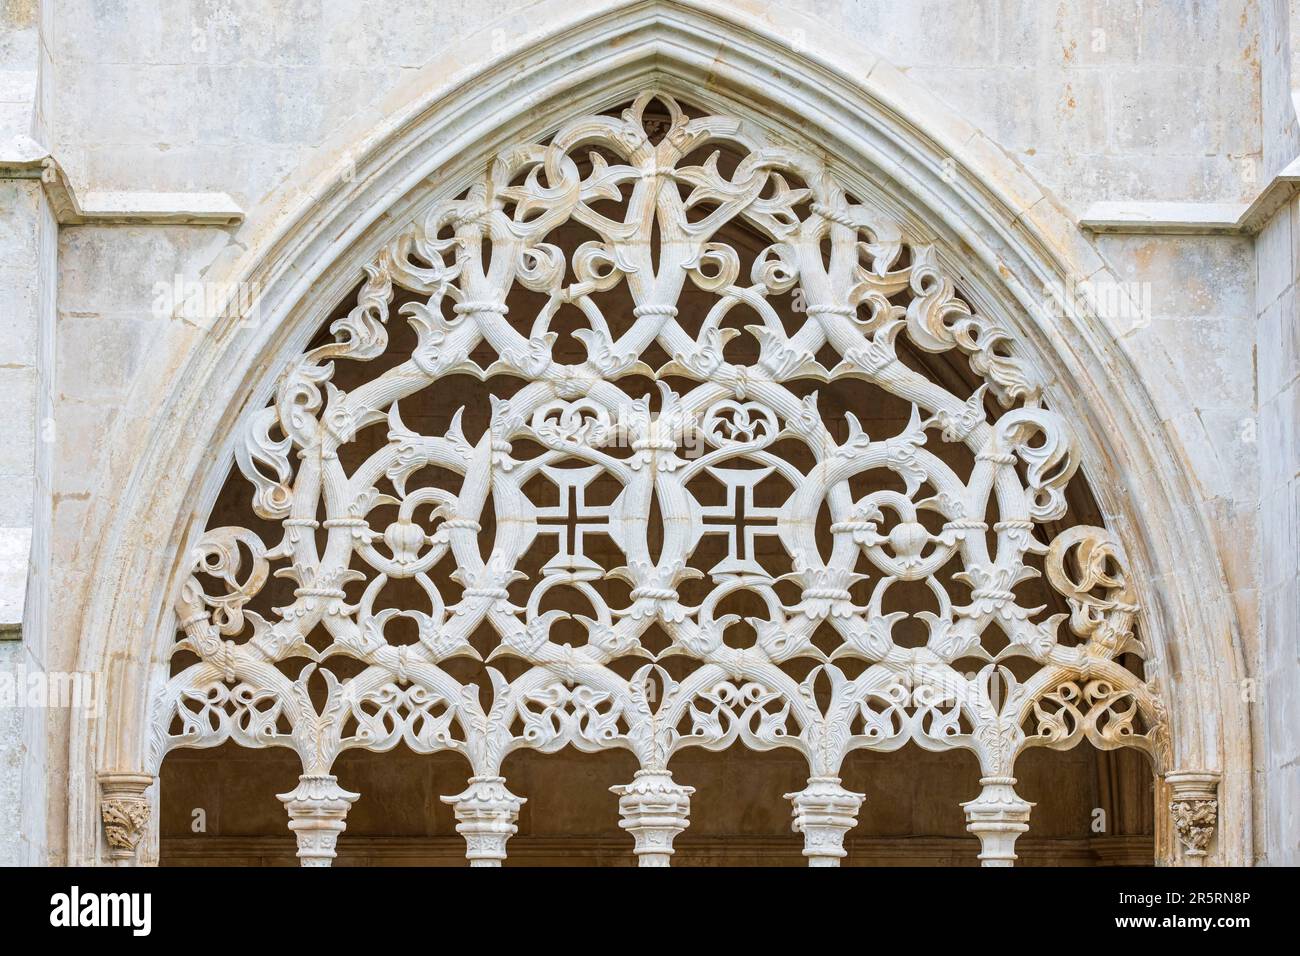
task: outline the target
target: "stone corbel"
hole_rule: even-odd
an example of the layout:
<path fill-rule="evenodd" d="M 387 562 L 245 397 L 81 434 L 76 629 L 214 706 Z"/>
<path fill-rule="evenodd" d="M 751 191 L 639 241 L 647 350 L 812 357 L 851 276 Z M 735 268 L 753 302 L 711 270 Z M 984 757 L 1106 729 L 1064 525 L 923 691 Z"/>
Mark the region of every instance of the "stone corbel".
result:
<path fill-rule="evenodd" d="M 151 775 L 129 772 L 105 772 L 97 775 L 101 792 L 100 812 L 108 849 L 108 857 L 113 865 L 132 865 L 136 860 L 139 843 L 147 831 L 152 805 L 145 793 L 157 778 Z"/>
<path fill-rule="evenodd" d="M 1201 866 L 1207 854 L 1217 823 L 1219 773 L 1210 771 L 1171 771 L 1163 778 L 1170 789 L 1169 809 L 1176 834 L 1182 847 L 1186 865 Z"/>

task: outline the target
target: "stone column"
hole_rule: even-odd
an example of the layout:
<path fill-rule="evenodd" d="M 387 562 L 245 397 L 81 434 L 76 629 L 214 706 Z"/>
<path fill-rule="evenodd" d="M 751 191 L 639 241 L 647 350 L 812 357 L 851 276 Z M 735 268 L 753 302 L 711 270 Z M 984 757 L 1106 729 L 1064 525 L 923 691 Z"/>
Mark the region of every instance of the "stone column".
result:
<path fill-rule="evenodd" d="M 441 797 L 442 801 L 451 806 L 458 821 L 456 829 L 465 839 L 467 847 L 466 855 L 471 867 L 499 867 L 506 858 L 506 843 L 517 831 L 516 823 L 520 808 L 527 800 L 511 793 L 505 786 L 505 778 L 500 776 L 474 776 L 469 779 L 467 789 L 458 795 Z"/>
<path fill-rule="evenodd" d="M 857 814 L 866 795 L 849 791 L 841 786 L 840 778 L 831 776 L 812 776 L 804 790 L 784 795 L 793 803 L 793 830 L 804 835 L 805 844 L 803 853 L 812 867 L 839 867 L 841 859 L 847 855 L 843 847 L 844 836 L 857 824 Z"/>
<path fill-rule="evenodd" d="M 118 866 L 132 865 L 136 862 L 138 844 L 147 831 L 151 809 L 150 799 L 144 794 L 157 778 L 147 774 L 124 772 L 108 772 L 97 775 L 101 791 L 100 812 L 108 848 L 108 857 L 112 864 Z"/>
<path fill-rule="evenodd" d="M 981 842 L 980 865 L 1006 867 L 1013 866 L 1017 856 L 1014 851 L 1015 842 L 1019 835 L 1027 831 L 1030 812 L 1034 805 L 1018 796 L 1014 791 L 1015 777 L 984 777 L 979 781 L 983 789 L 977 798 L 962 804 L 966 814 L 968 831 L 977 836 Z"/>
<path fill-rule="evenodd" d="M 619 796 L 620 827 L 630 832 L 635 840 L 634 852 L 638 859 L 638 865 L 644 867 L 667 867 L 674 852 L 672 840 L 689 826 L 690 797 L 695 788 L 675 784 L 670 773 L 666 771 L 639 770 L 631 784 L 612 787 L 611 792 Z"/>
<path fill-rule="evenodd" d="M 1217 823 L 1219 773 L 1207 771 L 1172 771 L 1165 774 L 1165 781 L 1170 789 L 1169 809 L 1177 837 L 1183 848 L 1183 863 L 1189 866 L 1203 866 Z"/>
<path fill-rule="evenodd" d="M 297 855 L 303 867 L 329 867 L 336 855 L 335 849 L 338 836 L 346 829 L 345 819 L 351 805 L 360 795 L 342 789 L 334 775 L 303 775 L 299 776 L 299 786 L 293 791 L 277 795 L 285 806 L 290 819 L 289 826 L 296 836 L 298 849 Z"/>

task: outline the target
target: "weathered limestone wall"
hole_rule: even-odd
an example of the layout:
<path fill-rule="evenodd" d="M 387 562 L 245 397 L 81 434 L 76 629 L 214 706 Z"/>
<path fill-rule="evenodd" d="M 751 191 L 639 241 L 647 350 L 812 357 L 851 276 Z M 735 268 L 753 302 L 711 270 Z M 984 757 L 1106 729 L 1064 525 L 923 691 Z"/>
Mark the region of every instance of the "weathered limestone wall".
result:
<path fill-rule="evenodd" d="M 1150 381 L 1163 414 L 1180 442 L 1202 495 L 1203 507 L 1221 543 L 1224 568 L 1235 603 L 1251 668 L 1258 653 L 1258 575 L 1257 535 L 1259 432 L 1252 399 L 1255 387 L 1255 310 L 1254 243 L 1249 237 L 1148 236 L 1102 236 L 1097 243 L 1124 283 L 1131 283 L 1146 298 L 1136 319 L 1121 315 L 1113 324 L 1118 338 Z M 1178 378 L 1161 382 L 1159 363 L 1166 357 L 1173 362 Z"/>
<path fill-rule="evenodd" d="M 1300 865 L 1300 693 L 1300 560 L 1300 388 L 1300 314 L 1297 310 L 1297 282 L 1300 278 L 1300 207 L 1294 199 L 1273 218 L 1258 239 L 1257 335 L 1258 381 L 1260 571 L 1261 621 L 1256 693 L 1261 723 L 1256 764 L 1263 806 L 1261 841 L 1269 864 Z"/>
<path fill-rule="evenodd" d="M 781 11 L 811 14 L 851 43 L 869 47 L 935 93 L 1022 161 L 1040 181 L 1079 210 L 1096 199 L 1229 200 L 1250 198 L 1258 187 L 1260 150 L 1259 22 L 1252 0 L 1110 0 L 1085 4 L 1036 0 L 791 0 L 781 2 L 718 3 L 742 9 L 800 44 L 808 41 Z M 104 189 L 227 190 L 250 209 L 275 186 L 294 176 L 313 151 L 360 110 L 382 99 L 476 31 L 487 30 L 500 50 L 517 45 L 545 18 L 551 4 L 513 0 L 456 0 L 387 6 L 379 16 L 366 0 L 307 0 L 289 5 L 257 0 L 161 4 L 52 0 L 56 21 L 55 152 L 78 179 Z"/>
<path fill-rule="evenodd" d="M 381 115 L 411 101 L 470 34 L 485 32 L 498 50 L 512 49 L 572 9 L 560 0 L 455 0 L 376 7 L 364 0 L 196 0 L 184 2 L 45 0 L 45 31 L 37 29 L 37 0 L 8 4 L 0 45 L 0 104 L 7 124 L 38 131 L 78 190 L 222 191 L 251 213 L 294 202 L 294 188 L 338 160 Z M 812 15 L 851 45 L 873 49 L 990 136 L 1077 214 L 1097 200 L 1247 201 L 1296 154 L 1299 138 L 1290 102 L 1287 0 L 1121 0 L 1084 4 L 1038 0 L 786 0 L 718 0 L 773 30 L 787 29 L 786 10 Z M 1136 356 L 1168 356 L 1180 378 L 1151 375 L 1145 384 L 1182 445 L 1219 541 L 1249 655 L 1262 680 L 1255 752 L 1272 801 L 1256 814 L 1269 822 L 1262 858 L 1295 862 L 1296 810 L 1300 788 L 1293 729 L 1298 724 L 1296 572 L 1296 380 L 1273 360 L 1295 346 L 1294 257 L 1300 241 L 1287 211 L 1261 239 L 1151 236 L 1105 239 L 1100 250 L 1150 309 L 1116 322 L 1116 346 Z M 35 527 L 50 551 L 52 606 L 48 625 L 29 626 L 22 645 L 0 642 L 0 658 L 72 670 L 91 556 L 152 412 L 191 350 L 203 347 L 205 330 L 159 307 L 160 288 L 204 278 L 250 242 L 237 226 L 79 225 L 58 230 L 57 327 L 43 331 L 36 304 L 5 338 L 2 375 L 19 379 L 23 396 L 0 454 L 4 495 L 4 527 Z M 17 831 L 0 815 L 0 863 L 24 853 L 9 835 L 21 831 L 61 859 L 66 823 L 58 782 L 66 771 L 66 718 L 50 716 L 48 761 L 31 735 L 43 722 L 0 710 L 0 814 L 13 813 L 8 796 L 21 786 L 32 823 Z M 53 232 L 35 183 L 2 183 L 0 243 L 9 243 L 10 209 Z M 54 257 L 47 251 L 0 250 L 0 286 L 14 296 Z M 45 384 L 52 384 L 53 443 L 37 443 Z M 20 764 L 48 767 L 49 806 Z M 29 597 L 39 594 L 43 558 L 37 545 Z M 52 529 L 46 534 L 33 500 L 52 510 Z M 808 38 L 789 26 L 795 48 Z"/>
<path fill-rule="evenodd" d="M 28 673 L 41 673 L 47 666 L 51 634 L 48 616 L 49 575 L 53 548 L 51 529 L 53 493 L 54 359 L 57 225 L 39 178 L 0 178 L 0 390 L 5 398 L 4 442 L 0 447 L 0 865 L 41 862 L 46 840 L 45 788 L 48 739 L 45 708 L 25 706 L 16 693 Z M 0 166 L 38 156 L 49 105 L 39 78 L 50 71 L 50 60 L 36 3 L 10 3 L 0 8 Z"/>
<path fill-rule="evenodd" d="M 1261 859 L 1275 865 L 1300 865 L 1300 672 L 1300 303 L 1296 292 L 1300 273 L 1300 208 L 1294 200 L 1278 212 L 1256 241 L 1257 393 L 1260 440 L 1259 489 L 1261 619 L 1257 693 L 1262 726 L 1257 732 L 1258 793 Z M 1264 120 L 1266 155 L 1277 154 L 1276 164 L 1284 165 L 1299 155 L 1296 104 L 1300 79 L 1288 68 L 1300 52 L 1300 3 L 1292 0 L 1285 4 L 1275 2 L 1264 7 L 1265 36 L 1279 52 L 1273 59 L 1264 61 L 1264 88 L 1279 91 L 1273 101 L 1266 98 Z M 1270 137 L 1269 129 L 1283 131 Z"/>
<path fill-rule="evenodd" d="M 0 678 L 10 682 L 0 688 L 18 690 L 27 674 L 43 672 L 48 666 L 52 634 L 48 617 L 49 583 L 52 554 L 52 450 L 54 446 L 54 268 L 57 227 L 39 182 L 0 182 L 0 202 L 7 214 L 0 229 L 0 280 L 5 312 L 0 340 L 0 384 L 9 414 L 4 445 L 0 449 L 0 639 Z M 22 706 L 20 701 L 0 692 L 0 835 L 0 864 L 36 860 L 44 841 L 44 815 L 36 810 L 43 801 L 47 709 Z"/>
<path fill-rule="evenodd" d="M 1265 0 L 1260 5 L 1259 15 L 1260 37 L 1259 47 L 1262 149 L 1262 180 L 1266 181 L 1276 174 L 1300 153 L 1300 126 L 1293 100 L 1291 67 L 1292 34 L 1300 38 L 1300 25 L 1291 14 L 1291 7 L 1298 6 L 1294 0 Z"/>
<path fill-rule="evenodd" d="M 1010 0 L 982 3 L 938 0 L 902 5 L 882 0 L 852 3 L 810 0 L 798 6 L 835 22 L 933 91 L 1023 162 L 1038 180 L 1077 210 L 1097 200 L 1128 199 L 1225 201 L 1254 193 L 1260 146 L 1259 125 L 1249 119 L 1259 109 L 1258 28 L 1254 3 L 1115 0 L 1093 3 Z"/>

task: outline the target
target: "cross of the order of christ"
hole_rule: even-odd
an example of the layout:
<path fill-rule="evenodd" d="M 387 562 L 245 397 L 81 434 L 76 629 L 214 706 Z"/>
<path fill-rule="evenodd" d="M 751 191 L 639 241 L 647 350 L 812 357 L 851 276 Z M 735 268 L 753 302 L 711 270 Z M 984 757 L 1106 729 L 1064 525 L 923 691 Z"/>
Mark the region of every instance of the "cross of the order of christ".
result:
<path fill-rule="evenodd" d="M 755 488 L 775 470 L 771 467 L 752 469 L 730 469 L 707 467 L 707 472 L 726 487 L 726 501 L 723 505 L 701 506 L 702 534 L 723 534 L 727 535 L 728 555 L 709 571 L 715 580 L 742 575 L 771 576 L 756 559 L 756 536 L 761 535 L 777 535 L 776 523 L 781 514 L 781 508 L 760 507 L 755 504 Z"/>
<path fill-rule="evenodd" d="M 601 465 L 582 468 L 568 468 L 545 466 L 540 470 L 555 484 L 559 494 L 558 504 L 550 507 L 537 508 L 535 514 L 539 534 L 553 534 L 557 536 L 557 553 L 542 569 L 544 574 L 568 572 L 602 572 L 602 566 L 586 556 L 583 550 L 584 534 L 610 534 L 610 505 L 588 505 L 586 501 L 587 486 L 605 470 Z"/>

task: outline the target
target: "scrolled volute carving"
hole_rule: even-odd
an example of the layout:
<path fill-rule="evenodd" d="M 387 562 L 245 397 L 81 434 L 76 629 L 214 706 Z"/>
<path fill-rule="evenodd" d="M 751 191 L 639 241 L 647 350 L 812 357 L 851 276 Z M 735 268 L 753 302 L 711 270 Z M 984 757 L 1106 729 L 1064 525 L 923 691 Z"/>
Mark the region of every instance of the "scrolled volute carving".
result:
<path fill-rule="evenodd" d="M 422 215 L 377 252 L 330 334 L 284 369 L 270 402 L 241 421 L 232 463 L 251 489 L 249 528 L 212 521 L 190 551 L 177 596 L 176 666 L 153 703 L 150 766 L 175 747 L 286 746 L 299 754 L 306 776 L 325 779 L 344 750 L 458 751 L 479 782 L 452 802 L 483 860 L 500 860 L 518 806 L 500 778 L 511 751 L 628 748 L 649 776 L 625 794 L 628 814 L 660 860 L 664 830 L 647 819 L 653 782 L 683 822 L 688 804 L 665 773 L 680 747 L 795 748 L 818 780 L 794 799 L 805 831 L 832 838 L 854 819 L 853 795 L 831 782 L 854 749 L 970 749 L 988 778 L 1004 782 L 1022 745 L 1151 746 L 1163 731 L 1158 695 L 1114 661 L 1135 649 L 1138 607 L 1119 539 L 1104 528 L 1067 527 L 1046 545 L 1045 524 L 1063 519 L 1082 450 L 1007 328 L 975 306 L 936 244 L 915 238 L 876 201 L 860 201 L 821 160 L 732 115 L 700 115 L 649 89 L 616 114 L 576 116 L 543 141 L 506 144 L 456 197 L 430 197 Z M 1065 599 L 1069 621 L 1025 597 L 1045 551 L 1046 586 Z M 973 385 L 924 371 L 926 354 L 951 353 L 971 369 Z M 1017 683 L 1002 662 L 1014 655 L 1040 675 Z M 899 424 L 877 428 L 876 404 L 899 410 Z M 929 595 L 925 608 L 897 606 L 907 593 Z"/>

